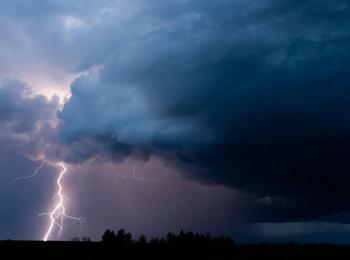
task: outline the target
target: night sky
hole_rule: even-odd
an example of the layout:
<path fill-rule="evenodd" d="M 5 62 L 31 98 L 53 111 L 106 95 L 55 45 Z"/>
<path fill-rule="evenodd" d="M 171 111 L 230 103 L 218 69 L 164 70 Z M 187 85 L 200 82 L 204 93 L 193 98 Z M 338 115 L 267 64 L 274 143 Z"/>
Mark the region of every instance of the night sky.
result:
<path fill-rule="evenodd" d="M 82 226 L 67 218 L 61 239 L 83 236 L 99 239 L 107 228 L 117 229 L 124 228 L 136 235 L 144 234 L 152 236 L 187 230 L 218 235 L 233 235 L 239 242 L 282 241 L 350 243 L 350 4 L 344 0 L 325 1 L 321 0 L 292 1 L 274 0 L 128 0 L 25 0 L 21 1 L 1 0 L 0 6 L 0 239 L 41 239 L 49 223 L 49 216 L 39 214 L 51 210 L 55 202 L 56 182 L 59 170 L 55 164 L 63 161 L 70 170 L 64 179 L 65 203 L 69 214 L 87 219 Z M 34 178 L 12 182 L 15 178 L 31 175 L 42 162 L 46 162 Z"/>

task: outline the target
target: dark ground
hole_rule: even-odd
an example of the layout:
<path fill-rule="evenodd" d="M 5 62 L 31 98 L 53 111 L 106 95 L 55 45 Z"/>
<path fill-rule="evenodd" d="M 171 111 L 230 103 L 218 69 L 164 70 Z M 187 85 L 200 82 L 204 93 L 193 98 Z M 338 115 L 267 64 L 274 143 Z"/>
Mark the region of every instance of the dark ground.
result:
<path fill-rule="evenodd" d="M 0 248 L 1 252 L 0 259 L 58 259 L 62 260 L 71 259 L 192 259 L 293 259 L 301 260 L 304 259 L 350 259 L 350 245 L 338 245 L 316 244 L 301 245 L 295 244 L 288 244 L 234 245 L 229 246 L 221 245 L 202 246 L 170 245 L 154 245 L 148 244 L 142 245 L 138 244 L 130 245 L 120 245 L 111 243 L 93 242 L 50 242 L 28 241 L 0 241 Z"/>

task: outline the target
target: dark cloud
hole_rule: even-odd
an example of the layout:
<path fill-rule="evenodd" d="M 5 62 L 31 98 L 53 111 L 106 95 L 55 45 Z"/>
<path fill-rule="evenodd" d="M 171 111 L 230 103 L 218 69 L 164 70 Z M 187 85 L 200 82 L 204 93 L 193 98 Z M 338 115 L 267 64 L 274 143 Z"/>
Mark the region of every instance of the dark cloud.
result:
<path fill-rule="evenodd" d="M 6 79 L 0 83 L 0 125 L 1 129 L 0 138 L 1 151 L 8 151 L 34 158 L 44 155 L 46 149 L 53 139 L 54 127 L 56 116 L 56 112 L 58 108 L 58 100 L 55 96 L 52 100 L 48 100 L 45 96 L 35 95 L 30 91 L 30 87 L 22 81 Z"/>
<path fill-rule="evenodd" d="M 0 2 L 2 28 L 0 44 L 0 76 L 36 75 L 36 71 L 58 78 L 66 72 L 82 74 L 71 86 L 72 95 L 59 114 L 59 136 L 56 138 L 55 114 L 59 107 L 57 99 L 49 100 L 43 96 L 30 93 L 30 87 L 19 81 L 2 81 L 0 88 L 0 152 L 16 153 L 35 159 L 41 156 L 52 159 L 60 158 L 69 162 L 81 162 L 91 158 L 100 158 L 120 161 L 130 156 L 145 160 L 155 155 L 190 179 L 210 184 L 222 184 L 239 190 L 246 195 L 241 198 L 242 218 L 254 221 L 294 221 L 324 219 L 345 222 L 349 218 L 341 213 L 348 210 L 349 154 L 349 68 L 349 4 L 345 1 L 324 2 L 319 0 L 298 2 L 274 0 L 262 1 L 189 1 L 157 0 L 152 2 L 138 1 L 127 2 L 105 1 L 90 1 L 89 6 L 77 1 L 45 1 L 39 5 L 30 0 L 17 3 L 5 1 Z"/>
<path fill-rule="evenodd" d="M 169 164 L 183 171 L 185 176 L 208 183 L 218 183 L 239 189 L 255 197 L 249 208 L 255 220 L 274 221 L 301 220 L 313 219 L 348 209 L 348 196 L 350 141 L 349 71 L 348 66 L 350 48 L 349 7 L 346 1 L 307 1 L 295 3 L 274 0 L 262 2 L 219 1 L 159 1 L 146 5 L 142 12 L 136 12 L 122 23 L 126 28 L 117 37 L 112 34 L 91 45 L 94 49 L 84 66 L 96 59 L 97 68 L 82 76 L 72 84 L 72 95 L 60 113 L 60 138 L 67 144 L 78 146 L 81 140 L 94 143 L 91 153 L 83 155 L 85 160 L 99 153 L 121 159 L 134 153 L 142 154 L 145 159 L 150 154 L 156 154 Z"/>

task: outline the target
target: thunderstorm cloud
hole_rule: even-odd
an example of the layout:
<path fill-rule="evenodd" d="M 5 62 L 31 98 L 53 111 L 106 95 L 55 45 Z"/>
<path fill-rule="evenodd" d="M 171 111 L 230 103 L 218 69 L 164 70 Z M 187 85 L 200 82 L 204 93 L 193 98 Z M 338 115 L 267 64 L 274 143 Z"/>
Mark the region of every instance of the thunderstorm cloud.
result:
<path fill-rule="evenodd" d="M 255 222 L 283 222 L 321 220 L 348 223 L 350 168 L 350 68 L 350 5 L 346 0 L 325 1 L 319 0 L 297 1 L 268 0 L 264 1 L 220 0 L 88 1 L 41 1 L 28 0 L 16 3 L 5 1 L 0 2 L 1 22 L 0 59 L 0 152 L 16 152 L 31 158 L 45 157 L 78 165 L 90 160 L 122 162 L 129 158 L 146 162 L 156 158 L 188 179 L 203 184 L 225 186 L 241 193 L 239 213 L 243 219 Z M 49 98 L 51 89 L 67 94 L 65 99 Z M 3 78 L 18 78 L 23 81 L 13 80 Z M 60 87 L 71 80 L 66 88 Z M 39 74 L 46 75 L 39 80 Z"/>
<path fill-rule="evenodd" d="M 57 96 L 49 100 L 44 96 L 40 95 L 34 95 L 31 91 L 29 86 L 23 82 L 16 80 L 3 80 L 0 84 L 0 129 L 1 127 L 0 139 L 1 151 L 16 152 L 27 156 L 33 158 L 43 155 L 52 141 L 54 133 L 54 120 L 56 112 L 59 107 Z"/>
<path fill-rule="evenodd" d="M 348 63 L 350 56 L 349 5 L 344 1 L 307 1 L 295 3 L 280 1 L 249 2 L 237 1 L 156 1 L 134 12 L 120 24 L 106 28 L 106 34 L 89 43 L 94 51 L 82 65 L 96 67 L 75 81 L 71 87 L 71 96 L 59 114 L 60 123 L 59 130 L 60 140 L 75 147 L 79 141 L 90 148 L 91 154 L 81 154 L 86 159 L 99 153 L 117 159 L 135 154 L 147 159 L 150 154 L 155 154 L 170 165 L 183 172 L 185 177 L 207 183 L 221 184 L 255 195 L 259 199 L 250 206 L 255 220 L 274 221 L 307 220 L 337 213 L 348 209 L 349 183 L 350 127 L 349 72 Z M 74 149 L 74 160 L 80 159 Z"/>

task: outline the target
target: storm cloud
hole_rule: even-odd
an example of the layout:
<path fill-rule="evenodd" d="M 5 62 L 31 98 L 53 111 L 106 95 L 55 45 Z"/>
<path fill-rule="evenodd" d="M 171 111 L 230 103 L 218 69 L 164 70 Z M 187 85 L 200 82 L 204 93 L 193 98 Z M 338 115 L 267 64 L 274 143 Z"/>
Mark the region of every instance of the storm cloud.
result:
<path fill-rule="evenodd" d="M 246 204 L 254 221 L 294 221 L 316 219 L 347 210 L 349 193 L 350 115 L 349 66 L 350 53 L 349 6 L 346 1 L 307 1 L 295 3 L 275 0 L 262 1 L 154 1 L 150 3 L 132 3 L 127 10 L 128 16 L 117 19 L 111 10 L 104 10 L 111 16 L 101 35 L 100 25 L 92 26 L 80 39 L 87 40 L 88 54 L 81 54 L 81 64 L 73 69 L 86 71 L 71 85 L 71 96 L 60 113 L 59 140 L 69 146 L 75 147 L 73 158 L 66 156 L 66 160 L 78 161 L 101 155 L 117 161 L 133 154 L 146 160 L 151 155 L 156 155 L 169 165 L 181 171 L 184 177 L 210 184 L 220 184 L 234 188 L 252 196 L 254 201 Z M 85 145 L 80 159 L 79 151 L 80 144 Z"/>
<path fill-rule="evenodd" d="M 57 96 L 49 100 L 45 96 L 39 95 L 35 95 L 31 92 L 30 87 L 26 83 L 16 80 L 7 79 L 0 82 L 0 125 L 1 129 L 0 136 L 0 151 L 15 153 L 26 156 L 33 159 L 42 156 L 46 153 L 46 149 L 53 140 L 54 132 L 54 126 L 56 118 L 56 111 L 59 109 Z"/>
<path fill-rule="evenodd" d="M 244 220 L 271 222 L 322 220 L 341 222 L 347 222 L 349 189 L 350 119 L 349 61 L 350 57 L 350 10 L 347 1 L 340 0 L 328 2 L 319 0 L 296 2 L 276 0 L 258 1 L 163 0 L 147 1 L 89 1 L 89 6 L 80 2 L 47 0 L 39 4 L 34 0 L 20 2 L 2 1 L 0 22 L 5 25 L 0 28 L 0 78 L 12 77 L 23 80 L 3 80 L 0 84 L 0 153 L 16 154 L 34 160 L 41 158 L 77 163 L 99 158 L 120 162 L 129 157 L 145 161 L 156 156 L 164 163 L 180 172 L 184 178 L 207 184 L 220 184 L 241 192 L 239 213 Z M 71 92 L 62 108 L 57 97 L 51 98 L 36 93 L 48 95 L 59 90 Z M 69 80 L 77 78 L 67 89 L 62 90 Z"/>

